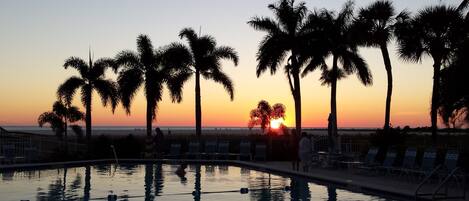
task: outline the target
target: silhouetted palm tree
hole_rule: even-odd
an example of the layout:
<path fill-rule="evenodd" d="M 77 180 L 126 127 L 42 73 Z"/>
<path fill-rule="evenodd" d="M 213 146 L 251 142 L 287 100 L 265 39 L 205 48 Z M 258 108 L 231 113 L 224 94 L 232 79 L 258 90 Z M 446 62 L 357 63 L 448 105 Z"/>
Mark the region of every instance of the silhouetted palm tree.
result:
<path fill-rule="evenodd" d="M 357 34 L 354 37 L 362 40 L 360 42 L 366 46 L 380 48 L 382 55 L 387 76 L 387 90 L 385 112 L 384 133 L 388 133 L 390 125 L 390 114 L 393 85 L 393 81 L 392 68 L 387 45 L 392 39 L 395 20 L 395 12 L 391 1 L 387 0 L 379 0 L 364 8 L 360 9 L 358 17 L 354 23 L 356 30 L 353 32 Z"/>
<path fill-rule="evenodd" d="M 146 112 L 146 126 L 147 136 L 151 136 L 152 128 L 152 122 L 156 117 L 156 110 L 158 106 L 158 102 L 161 101 L 163 92 L 163 85 L 166 84 L 169 90 L 173 102 L 178 102 L 182 101 L 182 91 L 183 83 L 189 78 L 190 74 L 183 69 L 179 71 L 176 67 L 180 66 L 179 60 L 172 60 L 168 58 L 174 58 L 171 52 L 167 54 L 165 50 L 154 50 L 153 46 L 149 37 L 145 35 L 139 35 L 137 38 L 137 48 L 138 52 L 127 50 L 120 52 L 116 57 L 116 63 L 118 67 L 122 67 L 117 80 L 119 87 L 119 93 L 123 106 L 126 110 L 127 114 L 130 114 L 131 103 L 139 88 L 143 85 L 145 89 L 145 95 L 147 103 Z"/>
<path fill-rule="evenodd" d="M 189 44 L 189 47 L 179 43 L 174 43 L 169 45 L 168 50 L 178 59 L 182 60 L 183 67 L 189 70 L 195 75 L 195 110 L 196 132 L 197 137 L 201 135 L 201 124 L 202 120 L 201 101 L 201 95 L 200 76 L 206 79 L 210 79 L 223 85 L 225 89 L 229 94 L 232 101 L 234 97 L 234 89 L 232 81 L 222 70 L 222 68 L 220 60 L 225 59 L 232 60 L 236 67 L 239 59 L 237 53 L 233 48 L 226 46 L 218 46 L 214 38 L 207 35 L 201 36 L 196 34 L 194 30 L 190 28 L 184 28 L 179 34 L 180 38 L 185 38 Z"/>
<path fill-rule="evenodd" d="M 51 129 L 56 133 L 56 135 L 60 137 L 63 133 L 67 138 L 68 123 L 73 123 L 84 119 L 84 115 L 77 107 L 73 106 L 68 106 L 64 105 L 61 101 L 57 101 L 53 104 L 52 111 L 42 113 L 38 118 L 38 123 L 41 128 L 46 123 L 50 124 Z M 72 129 L 79 137 L 82 133 L 81 127 L 77 125 L 71 125 Z"/>
<path fill-rule="evenodd" d="M 282 62 L 287 58 L 287 65 L 283 66 L 288 79 L 290 88 L 292 93 L 295 105 L 296 134 L 299 135 L 301 132 L 301 106 L 300 73 L 303 66 L 308 60 L 300 56 L 307 51 L 315 51 L 310 42 L 310 20 L 306 17 L 308 11 L 303 1 L 295 5 L 293 0 L 281 0 L 276 4 L 271 4 L 267 7 L 273 11 L 275 18 L 265 17 L 254 17 L 247 23 L 257 30 L 267 32 L 267 34 L 261 42 L 258 49 L 257 58 L 258 63 L 256 73 L 258 78 L 265 71 L 270 70 L 271 74 L 275 74 Z"/>
<path fill-rule="evenodd" d="M 467 78 L 469 74 L 469 69 L 467 66 L 469 59 L 467 56 L 469 53 L 469 39 L 467 39 L 462 43 L 461 43 L 454 57 L 449 66 L 441 71 L 441 75 L 440 84 L 441 88 L 440 93 L 440 98 L 438 111 L 440 116 L 447 127 L 457 128 L 469 124 L 469 80 Z"/>
<path fill-rule="evenodd" d="M 318 47 L 323 49 L 327 53 L 321 55 L 332 56 L 332 67 L 329 69 L 324 61 L 324 56 L 319 55 L 315 57 L 318 61 L 322 56 L 323 60 L 319 62 L 315 62 L 314 65 L 308 65 L 303 73 L 303 75 L 319 67 L 323 69 L 321 80 L 323 85 L 329 85 L 331 88 L 331 103 L 330 101 L 332 127 L 329 136 L 330 142 L 333 142 L 333 138 L 337 137 L 337 112 L 336 99 L 337 81 L 344 78 L 348 75 L 356 73 L 360 81 L 365 85 L 372 85 L 372 76 L 364 59 L 359 55 L 357 47 L 359 41 L 355 40 L 353 36 L 353 2 L 349 0 L 338 14 L 325 10 L 313 13 L 310 17 L 316 26 L 314 31 L 318 34 L 315 34 L 316 40 L 322 41 L 322 46 Z M 337 148 L 335 144 L 331 144 L 331 150 L 335 150 Z M 340 62 L 342 66 L 338 66 Z"/>
<path fill-rule="evenodd" d="M 262 131 L 264 132 L 266 127 L 268 127 L 270 132 L 271 127 L 270 122 L 273 119 L 277 119 L 282 118 L 282 120 L 285 116 L 285 107 L 283 104 L 279 103 L 275 104 L 272 106 L 266 101 L 265 100 L 261 100 L 255 109 L 251 110 L 250 115 L 250 120 L 248 124 L 248 128 L 252 128 L 256 125 L 260 125 Z"/>
<path fill-rule="evenodd" d="M 433 85 L 431 107 L 431 122 L 433 143 L 436 144 L 437 130 L 437 110 L 439 98 L 440 82 L 439 84 L 441 70 L 453 55 L 465 35 L 464 26 L 464 19 L 461 13 L 454 7 L 442 5 L 425 8 L 419 11 L 415 17 L 410 18 L 409 14 L 404 14 L 399 17 L 396 26 L 395 34 L 398 40 L 399 52 L 400 57 L 406 60 L 416 62 L 420 61 L 424 54 L 433 58 Z"/>
<path fill-rule="evenodd" d="M 110 79 L 105 79 L 105 72 L 108 67 L 114 67 L 114 60 L 107 58 L 102 58 L 95 61 L 92 60 L 90 51 L 88 64 L 83 59 L 76 57 L 71 57 L 66 60 L 63 66 L 66 69 L 70 67 L 75 69 L 79 72 L 80 76 L 72 76 L 61 85 L 59 87 L 57 93 L 60 98 L 66 102 L 64 103 L 70 105 L 75 94 L 76 94 L 76 90 L 80 88 L 81 96 L 81 100 L 86 109 L 85 114 L 86 132 L 86 136 L 88 140 L 91 138 L 91 131 L 92 119 L 91 115 L 92 105 L 92 98 L 93 90 L 97 91 L 101 98 L 103 106 L 110 104 L 113 112 L 118 102 L 117 84 Z"/>

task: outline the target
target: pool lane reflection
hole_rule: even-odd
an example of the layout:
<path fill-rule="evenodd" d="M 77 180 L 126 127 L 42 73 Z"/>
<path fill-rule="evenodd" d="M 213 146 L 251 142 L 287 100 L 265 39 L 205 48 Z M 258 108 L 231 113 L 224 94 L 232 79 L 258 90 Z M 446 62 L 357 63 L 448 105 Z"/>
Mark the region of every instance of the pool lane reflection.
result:
<path fill-rule="evenodd" d="M 164 200 L 221 200 L 225 201 L 236 200 L 258 200 L 262 201 L 273 200 L 326 200 L 330 201 L 343 200 L 387 200 L 382 198 L 336 189 L 331 186 L 318 185 L 301 178 L 294 177 L 290 178 L 252 170 L 230 166 L 182 165 L 150 164 L 124 164 L 119 166 L 111 165 L 101 165 L 29 171 L 5 172 L 0 173 L 0 194 L 5 201 L 14 201 L 23 199 L 40 201 L 61 200 L 90 200 L 105 199 L 110 194 L 116 194 L 120 200 L 143 200 L 147 201 Z M 240 188 L 249 188 L 249 193 L 243 194 L 239 193 Z"/>

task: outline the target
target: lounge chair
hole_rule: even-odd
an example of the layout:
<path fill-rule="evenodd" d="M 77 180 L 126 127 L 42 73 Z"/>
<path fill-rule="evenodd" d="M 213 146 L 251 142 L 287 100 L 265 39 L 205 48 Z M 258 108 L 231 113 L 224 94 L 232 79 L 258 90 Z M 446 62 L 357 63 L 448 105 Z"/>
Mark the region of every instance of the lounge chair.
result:
<path fill-rule="evenodd" d="M 255 151 L 254 160 L 261 160 L 265 161 L 266 159 L 267 152 L 266 154 L 267 149 L 266 144 L 256 144 L 255 147 Z"/>
<path fill-rule="evenodd" d="M 423 156 L 421 165 L 419 169 L 415 170 L 410 170 L 411 173 L 417 174 L 417 176 L 425 177 L 432 173 L 435 168 L 436 155 L 436 151 L 434 148 L 430 148 L 425 151 Z"/>
<path fill-rule="evenodd" d="M 458 151 L 454 150 L 448 150 L 446 153 L 444 164 L 443 168 L 449 173 L 450 172 L 457 168 L 458 158 L 459 160 L 459 155 Z"/>
<path fill-rule="evenodd" d="M 206 141 L 205 144 L 205 149 L 204 153 L 200 154 L 206 158 L 211 159 L 209 158 L 214 158 L 216 154 L 217 150 L 217 142 L 215 141 Z"/>
<path fill-rule="evenodd" d="M 198 159 L 200 158 L 200 144 L 201 143 L 193 141 L 195 142 L 190 142 L 188 148 L 188 152 L 185 154 L 187 158 L 191 158 Z"/>
<path fill-rule="evenodd" d="M 177 143 L 178 144 L 171 144 L 170 146 L 170 150 L 169 154 L 165 155 L 165 158 L 177 158 L 181 157 L 181 144 Z"/>
<path fill-rule="evenodd" d="M 413 170 L 416 168 L 415 165 L 416 158 L 417 154 L 417 149 L 412 147 L 410 147 L 406 149 L 403 160 L 401 166 L 402 167 L 397 167 L 392 170 L 399 172 L 400 172 L 400 175 L 409 175 L 409 170 Z"/>
<path fill-rule="evenodd" d="M 248 141 L 244 141 L 246 142 L 241 142 L 240 145 L 240 153 L 238 157 L 239 160 L 242 160 L 246 158 L 249 160 L 252 160 L 251 147 L 251 143 Z"/>
<path fill-rule="evenodd" d="M 362 165 L 357 168 L 361 169 L 372 169 L 377 166 L 377 164 L 375 160 L 378 152 L 378 148 L 376 147 L 371 147 L 368 151 L 366 156 L 363 162 L 362 161 Z"/>
<path fill-rule="evenodd" d="M 391 173 L 394 168 L 395 158 L 396 160 L 397 154 L 395 150 L 391 150 L 386 153 L 385 160 L 384 160 L 382 165 L 380 166 L 376 166 L 377 170 L 381 170 L 385 172 L 385 174 Z"/>
<path fill-rule="evenodd" d="M 239 156 L 239 154 L 230 153 L 229 148 L 229 142 L 227 141 L 221 141 L 223 142 L 219 142 L 218 146 L 218 150 L 216 154 L 218 160 L 219 159 L 230 159 L 232 155 L 233 156 Z"/>

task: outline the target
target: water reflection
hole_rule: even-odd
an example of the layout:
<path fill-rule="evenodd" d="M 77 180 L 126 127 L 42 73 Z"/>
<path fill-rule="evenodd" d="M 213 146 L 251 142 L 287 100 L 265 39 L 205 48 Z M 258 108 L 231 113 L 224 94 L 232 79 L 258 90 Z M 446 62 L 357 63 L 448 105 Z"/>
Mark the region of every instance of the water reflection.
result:
<path fill-rule="evenodd" d="M 159 196 L 163 191 L 164 183 L 163 166 L 161 163 L 155 165 L 155 196 Z"/>
<path fill-rule="evenodd" d="M 302 200 L 309 200 L 311 197 L 310 191 L 309 189 L 308 182 L 304 179 L 293 177 L 291 180 L 290 187 L 291 185 L 290 197 L 291 195 L 291 200 L 295 201 Z"/>
<path fill-rule="evenodd" d="M 201 165 L 197 164 L 196 166 L 195 164 L 195 175 L 194 188 L 193 197 L 194 201 L 200 201 L 201 199 Z"/>
<path fill-rule="evenodd" d="M 150 201 L 154 200 L 154 198 L 152 194 L 153 182 L 153 165 L 151 164 L 145 164 L 145 186 L 144 184 L 145 192 L 145 201 Z"/>
<path fill-rule="evenodd" d="M 82 200 L 86 201 L 93 200 L 107 200 L 107 195 L 112 191 L 119 196 L 119 200 L 144 200 L 148 201 L 163 200 L 245 200 L 249 199 L 263 201 L 271 200 L 275 201 L 286 200 L 318 200 L 337 201 L 338 196 L 336 188 L 332 186 L 323 186 L 310 183 L 306 180 L 298 177 L 289 178 L 243 168 L 223 166 L 214 166 L 192 165 L 185 169 L 186 173 L 182 183 L 182 178 L 175 173 L 175 169 L 181 166 L 174 166 L 159 164 L 143 164 L 117 167 L 117 171 L 109 165 L 100 165 L 92 166 L 88 165 L 81 167 L 31 171 L 1 172 L 0 191 L 1 201 L 34 200 L 41 201 L 64 200 Z M 340 200 L 386 200 L 381 198 L 339 190 Z M 240 194 L 238 189 L 246 187 L 250 189 L 248 194 Z"/>
<path fill-rule="evenodd" d="M 83 200 L 88 201 L 90 198 L 91 182 L 91 168 L 88 164 L 85 168 L 85 180 L 84 193 Z"/>
<path fill-rule="evenodd" d="M 76 174 L 74 179 L 67 187 L 67 173 L 68 169 L 64 167 L 63 173 L 63 177 L 53 181 L 49 184 L 48 191 L 44 193 L 43 189 L 39 188 L 37 190 L 36 201 L 45 201 L 68 200 L 73 201 L 76 200 L 88 200 L 84 198 L 81 198 L 78 190 L 81 189 L 82 179 L 80 174 Z"/>
<path fill-rule="evenodd" d="M 337 201 L 337 195 L 336 188 L 331 186 L 328 186 L 327 189 L 328 197 L 328 201 Z"/>

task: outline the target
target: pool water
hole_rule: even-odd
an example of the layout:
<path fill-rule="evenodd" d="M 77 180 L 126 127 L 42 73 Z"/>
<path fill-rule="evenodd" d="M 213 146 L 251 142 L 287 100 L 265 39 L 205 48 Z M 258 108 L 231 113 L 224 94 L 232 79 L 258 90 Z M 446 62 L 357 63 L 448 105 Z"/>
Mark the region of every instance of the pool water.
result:
<path fill-rule="evenodd" d="M 35 200 L 39 201 L 58 200 L 107 200 L 108 194 L 114 194 L 118 196 L 118 200 L 143 200 L 148 201 L 155 200 L 221 200 L 225 201 L 236 200 L 363 200 L 388 200 L 383 198 L 337 189 L 332 186 L 325 186 L 316 184 L 301 178 L 281 176 L 234 166 L 188 165 L 179 175 L 175 173 L 181 165 L 157 164 L 122 164 L 118 166 L 112 165 L 93 165 L 78 167 L 26 171 L 0 172 L 0 200 L 4 201 Z M 244 194 L 240 193 L 240 188 L 248 188 L 249 192 Z"/>

